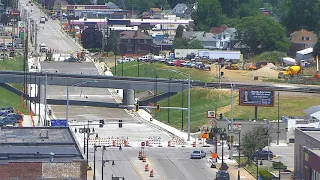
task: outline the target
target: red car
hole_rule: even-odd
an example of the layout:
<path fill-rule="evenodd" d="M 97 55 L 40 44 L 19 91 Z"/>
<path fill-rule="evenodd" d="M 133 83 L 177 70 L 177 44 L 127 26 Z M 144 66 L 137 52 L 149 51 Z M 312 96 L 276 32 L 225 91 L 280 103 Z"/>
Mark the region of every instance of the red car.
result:
<path fill-rule="evenodd" d="M 174 62 L 173 61 L 174 66 L 181 66 L 183 62 L 184 64 L 185 62 L 185 60 L 178 60 Z"/>

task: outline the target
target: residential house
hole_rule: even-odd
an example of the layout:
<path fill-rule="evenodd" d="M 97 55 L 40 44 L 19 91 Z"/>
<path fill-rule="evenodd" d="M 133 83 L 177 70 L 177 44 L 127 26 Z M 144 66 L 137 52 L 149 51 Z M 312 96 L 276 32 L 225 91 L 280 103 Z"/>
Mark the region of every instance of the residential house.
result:
<path fill-rule="evenodd" d="M 216 49 L 217 42 L 216 37 L 213 33 L 202 31 L 184 31 L 183 34 L 183 38 L 184 38 L 188 39 L 192 41 L 193 40 L 197 40 L 201 41 L 205 49 Z"/>
<path fill-rule="evenodd" d="M 197 4 L 191 4 L 179 3 L 172 9 L 172 13 L 176 15 L 178 17 L 186 19 L 190 19 L 191 18 L 191 14 L 196 10 Z"/>
<path fill-rule="evenodd" d="M 317 35 L 313 32 L 302 28 L 301 30 L 293 32 L 290 36 L 290 46 L 289 55 L 293 57 L 295 57 L 296 52 L 307 48 L 313 48 L 317 41 Z"/>
<path fill-rule="evenodd" d="M 119 9 L 119 7 L 115 4 L 113 2 L 109 2 L 104 4 L 106 5 L 108 9 Z"/>
<path fill-rule="evenodd" d="M 156 50 L 156 48 L 154 44 L 153 43 L 153 39 L 148 35 L 138 30 L 139 31 L 126 31 L 120 32 L 120 46 L 119 44 L 121 54 L 124 55 L 128 56 L 128 54 L 131 55 L 144 55 L 150 53 L 154 53 Z"/>
<path fill-rule="evenodd" d="M 224 24 L 219 27 L 214 27 L 211 29 L 211 33 L 215 34 L 217 41 L 216 48 L 219 49 L 225 49 L 229 50 L 232 49 L 232 48 L 236 42 L 235 38 L 236 36 L 236 30 L 235 28 L 231 28 Z"/>
<path fill-rule="evenodd" d="M 150 8 L 149 10 L 149 14 L 153 15 L 158 14 L 159 14 L 163 11 L 159 8 Z"/>

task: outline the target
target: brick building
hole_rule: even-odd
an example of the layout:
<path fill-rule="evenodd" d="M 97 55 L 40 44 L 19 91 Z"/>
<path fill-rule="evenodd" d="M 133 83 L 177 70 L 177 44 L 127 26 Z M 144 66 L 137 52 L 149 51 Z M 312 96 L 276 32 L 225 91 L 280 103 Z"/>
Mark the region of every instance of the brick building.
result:
<path fill-rule="evenodd" d="M 296 178 L 303 180 L 320 180 L 320 163 L 319 165 L 320 159 L 320 129 L 318 128 L 296 128 L 295 130 L 295 134 L 294 157 L 294 171 Z"/>
<path fill-rule="evenodd" d="M 66 179 L 71 180 L 87 180 L 87 164 L 72 133 L 68 127 L 2 127 L 0 131 L 0 165 L 1 179 L 6 180 L 14 179 L 17 180 L 62 180 Z"/>

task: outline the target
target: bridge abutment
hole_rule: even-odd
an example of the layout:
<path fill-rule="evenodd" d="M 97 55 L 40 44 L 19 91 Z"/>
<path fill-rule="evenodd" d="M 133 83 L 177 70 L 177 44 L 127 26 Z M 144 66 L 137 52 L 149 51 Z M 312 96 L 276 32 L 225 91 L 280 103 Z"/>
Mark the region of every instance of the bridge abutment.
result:
<path fill-rule="evenodd" d="M 129 105 L 133 105 L 135 104 L 134 91 L 133 89 L 123 89 L 123 98 L 122 105 L 128 106 Z M 127 107 L 127 109 L 132 109 L 132 107 Z"/>

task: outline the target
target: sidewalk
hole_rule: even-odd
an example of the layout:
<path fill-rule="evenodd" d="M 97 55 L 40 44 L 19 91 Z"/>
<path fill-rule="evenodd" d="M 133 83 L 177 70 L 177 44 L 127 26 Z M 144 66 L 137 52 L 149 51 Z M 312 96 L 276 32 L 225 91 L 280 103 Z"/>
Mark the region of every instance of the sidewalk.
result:
<path fill-rule="evenodd" d="M 238 163 L 234 162 L 229 162 L 231 163 L 227 163 L 227 164 L 229 167 L 228 171 L 230 175 L 231 178 L 229 179 L 233 180 L 237 180 L 238 174 Z M 240 168 L 240 178 L 242 179 L 251 180 L 255 180 L 256 178 L 254 177 L 248 172 L 243 168 Z"/>

